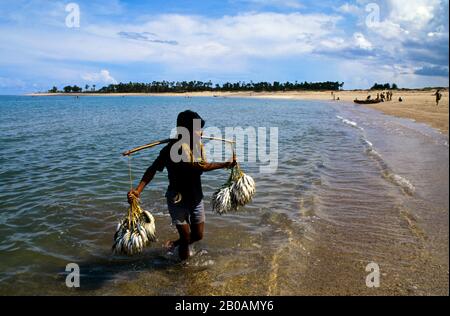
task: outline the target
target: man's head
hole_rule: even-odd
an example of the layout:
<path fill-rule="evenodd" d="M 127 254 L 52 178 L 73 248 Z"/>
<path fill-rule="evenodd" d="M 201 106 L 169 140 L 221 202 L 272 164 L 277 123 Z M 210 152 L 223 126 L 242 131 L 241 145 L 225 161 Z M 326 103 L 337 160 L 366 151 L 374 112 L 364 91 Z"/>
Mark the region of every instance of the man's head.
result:
<path fill-rule="evenodd" d="M 180 113 L 177 118 L 177 128 L 185 128 L 189 131 L 189 135 L 191 140 L 191 144 L 195 143 L 199 141 L 202 134 L 202 128 L 205 126 L 205 122 L 198 113 L 190 110 L 185 111 Z M 180 138 L 181 136 L 179 133 L 178 137 Z"/>
<path fill-rule="evenodd" d="M 187 129 L 188 129 L 192 136 L 193 131 L 194 132 L 200 132 L 200 130 L 204 127 L 205 123 L 205 121 L 201 118 L 199 114 L 195 112 L 190 110 L 187 110 L 180 113 L 179 114 L 177 118 L 177 127 L 183 127 Z"/>

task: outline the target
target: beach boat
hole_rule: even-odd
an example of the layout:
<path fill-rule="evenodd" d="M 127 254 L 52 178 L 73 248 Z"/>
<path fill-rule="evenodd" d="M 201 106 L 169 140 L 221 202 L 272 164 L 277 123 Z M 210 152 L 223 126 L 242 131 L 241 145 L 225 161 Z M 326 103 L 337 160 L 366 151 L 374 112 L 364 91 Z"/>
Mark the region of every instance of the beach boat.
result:
<path fill-rule="evenodd" d="M 367 100 L 360 100 L 356 99 L 355 98 L 354 103 L 361 104 L 374 104 L 379 103 L 382 101 L 380 100 L 373 99 Z"/>

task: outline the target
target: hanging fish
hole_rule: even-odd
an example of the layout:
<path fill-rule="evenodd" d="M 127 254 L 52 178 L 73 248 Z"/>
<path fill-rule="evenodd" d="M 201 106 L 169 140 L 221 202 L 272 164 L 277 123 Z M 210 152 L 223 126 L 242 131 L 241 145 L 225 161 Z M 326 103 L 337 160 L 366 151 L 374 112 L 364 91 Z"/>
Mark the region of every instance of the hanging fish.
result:
<path fill-rule="evenodd" d="M 114 236 L 114 241 L 112 249 L 115 254 L 119 254 L 132 255 L 141 253 L 146 246 L 157 240 L 156 236 L 155 221 L 154 217 L 150 212 L 142 210 L 139 204 L 139 199 L 133 196 L 126 215 L 118 224 Z"/>
<path fill-rule="evenodd" d="M 224 214 L 230 211 L 236 211 L 240 206 L 244 206 L 251 201 L 256 191 L 256 184 L 252 177 L 243 172 L 237 163 L 231 170 L 230 176 L 226 184 L 214 193 L 212 199 L 212 204 L 213 210 L 219 214 Z"/>

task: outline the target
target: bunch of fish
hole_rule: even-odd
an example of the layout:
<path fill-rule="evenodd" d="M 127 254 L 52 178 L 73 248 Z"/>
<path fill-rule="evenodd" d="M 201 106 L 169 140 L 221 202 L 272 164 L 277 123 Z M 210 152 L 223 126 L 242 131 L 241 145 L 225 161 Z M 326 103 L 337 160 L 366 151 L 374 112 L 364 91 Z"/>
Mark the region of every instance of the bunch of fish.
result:
<path fill-rule="evenodd" d="M 220 214 L 224 214 L 230 211 L 237 211 L 240 206 L 244 206 L 251 201 L 256 191 L 256 184 L 252 177 L 242 172 L 239 165 L 237 163 L 232 169 L 228 182 L 213 194 L 212 201 L 213 212 L 214 211 Z"/>
<path fill-rule="evenodd" d="M 114 236 L 114 242 L 112 249 L 115 254 L 119 254 L 132 255 L 141 253 L 146 246 L 157 240 L 156 237 L 155 220 L 151 213 L 140 208 L 139 199 L 133 196 L 130 207 L 128 208 L 127 215 L 118 223 L 115 235 Z"/>

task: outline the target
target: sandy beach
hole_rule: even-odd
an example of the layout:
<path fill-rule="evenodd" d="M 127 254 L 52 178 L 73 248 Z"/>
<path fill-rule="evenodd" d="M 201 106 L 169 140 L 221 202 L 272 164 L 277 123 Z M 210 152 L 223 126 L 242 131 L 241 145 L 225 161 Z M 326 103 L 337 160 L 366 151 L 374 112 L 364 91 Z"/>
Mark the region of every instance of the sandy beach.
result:
<path fill-rule="evenodd" d="M 404 118 L 412 119 L 418 122 L 427 124 L 443 132 L 448 134 L 449 128 L 449 99 L 448 90 L 442 92 L 443 96 L 438 107 L 435 104 L 434 90 L 400 90 L 394 92 L 393 101 L 369 105 L 364 105 L 381 111 L 386 114 Z M 89 93 L 73 93 L 69 94 L 61 93 L 39 93 L 29 94 L 32 96 L 114 96 L 120 97 L 131 96 L 174 96 L 197 97 L 243 97 L 262 98 L 312 100 L 334 100 L 330 91 L 301 91 L 297 92 L 208 92 L 174 93 L 119 93 L 111 94 Z M 377 91 L 359 90 L 354 91 L 348 90 L 333 93 L 341 100 L 334 102 L 352 102 L 357 98 L 361 100 L 366 98 L 369 95 L 376 96 Z M 403 101 L 399 103 L 398 98 L 402 97 Z"/>
<path fill-rule="evenodd" d="M 412 119 L 419 122 L 428 124 L 444 133 L 448 133 L 449 129 L 449 106 L 448 91 L 442 91 L 443 96 L 438 106 L 435 105 L 435 98 L 432 94 L 436 91 L 434 90 L 429 91 L 413 90 L 408 91 L 394 91 L 393 100 L 389 102 L 385 102 L 371 105 L 365 105 L 383 112 L 386 114 Z M 331 100 L 331 92 L 291 92 L 287 93 L 264 94 L 260 97 L 298 99 Z M 361 100 L 365 99 L 369 95 L 375 98 L 377 91 L 341 91 L 335 93 L 336 98 L 339 97 L 340 101 L 352 102 L 357 98 Z M 402 102 L 397 101 L 402 96 Z"/>

